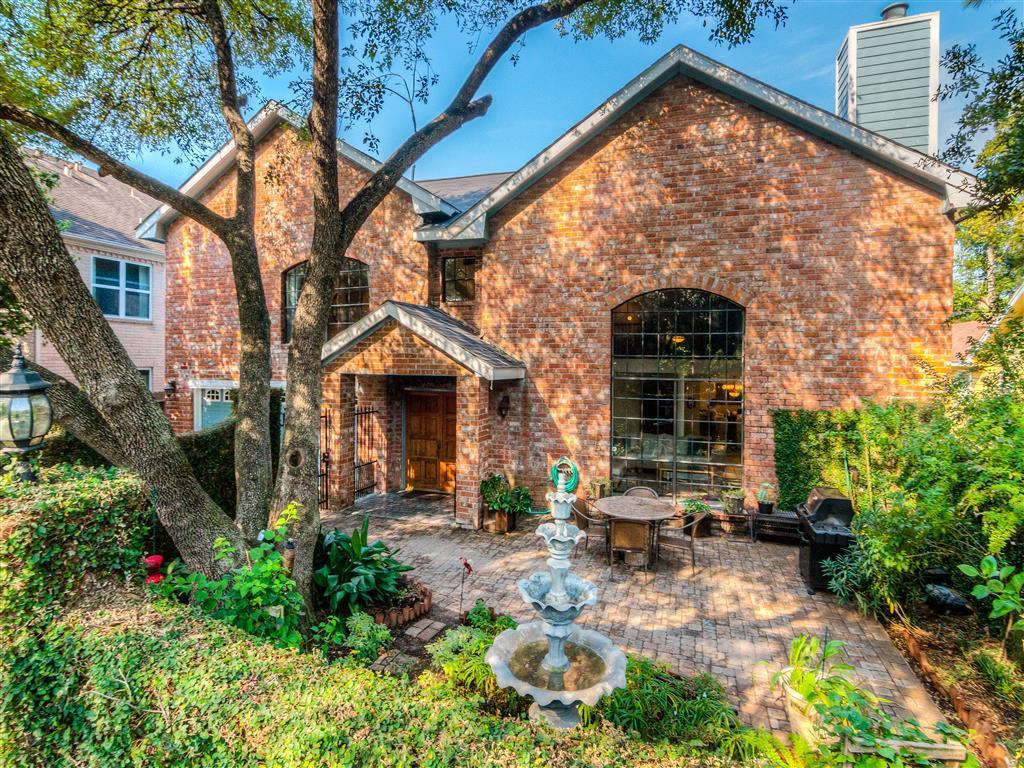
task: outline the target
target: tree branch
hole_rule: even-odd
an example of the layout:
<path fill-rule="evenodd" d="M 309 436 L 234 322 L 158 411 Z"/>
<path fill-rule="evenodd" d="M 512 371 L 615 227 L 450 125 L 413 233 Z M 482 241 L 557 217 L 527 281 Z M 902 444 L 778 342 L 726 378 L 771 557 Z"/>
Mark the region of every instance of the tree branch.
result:
<path fill-rule="evenodd" d="M 79 388 L 57 374 L 29 360 L 28 366 L 53 385 L 47 391 L 47 395 L 52 405 L 54 418 L 63 428 L 101 455 L 115 466 L 124 466 L 126 462 L 126 455 L 121 446 L 98 411 Z M 6 370 L 11 364 L 13 350 L 9 347 L 0 347 L 0 370 Z"/>
<path fill-rule="evenodd" d="M 226 229 L 227 220 L 196 200 L 180 192 L 172 187 L 121 162 L 90 142 L 59 123 L 26 109 L 7 103 L 0 103 L 0 119 L 16 123 L 60 142 L 73 151 L 98 165 L 101 175 L 108 175 L 168 205 L 222 237 Z"/>
<path fill-rule="evenodd" d="M 422 128 L 414 132 L 385 162 L 382 166 L 348 203 L 341 213 L 345 228 L 343 245 L 347 245 L 370 214 L 398 182 L 404 172 L 431 148 L 466 123 L 486 113 L 491 103 L 490 95 L 475 100 L 475 94 L 501 58 L 525 32 L 553 20 L 567 16 L 593 0 L 558 0 L 528 7 L 511 18 L 496 34 L 479 58 L 448 107 Z"/>

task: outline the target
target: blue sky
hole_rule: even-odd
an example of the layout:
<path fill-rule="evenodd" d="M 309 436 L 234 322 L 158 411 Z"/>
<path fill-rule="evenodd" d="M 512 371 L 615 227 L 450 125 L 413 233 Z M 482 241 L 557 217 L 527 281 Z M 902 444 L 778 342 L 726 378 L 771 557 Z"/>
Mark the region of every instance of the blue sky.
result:
<path fill-rule="evenodd" d="M 849 26 L 877 20 L 886 2 L 859 0 L 799 0 L 789 8 L 789 22 L 777 30 L 769 23 L 760 24 L 751 43 L 730 49 L 710 43 L 699 20 L 686 16 L 666 31 L 655 45 L 643 45 L 634 36 L 614 41 L 599 39 L 577 43 L 557 35 L 550 27 L 530 32 L 515 67 L 507 58 L 492 73 L 481 92 L 495 97 L 488 115 L 465 126 L 429 152 L 416 166 L 417 179 L 516 169 L 674 45 L 682 43 L 764 82 L 830 111 L 834 108 L 834 56 Z M 1007 47 L 992 29 L 992 20 L 1003 4 L 1021 0 L 988 0 L 979 8 L 964 8 L 962 0 L 910 1 L 910 14 L 940 10 L 940 35 L 942 51 L 955 43 L 975 43 L 987 63 L 1005 55 Z M 475 59 L 456 30 L 443 26 L 429 48 L 439 80 L 428 105 L 416 105 L 421 122 L 431 117 L 446 104 Z M 409 134 L 411 125 L 406 105 L 395 99 L 371 127 L 380 140 L 378 154 L 384 156 Z M 172 153 L 148 153 L 134 159 L 137 166 L 164 180 L 178 185 L 192 172 L 192 166 L 174 162 Z M 250 100 L 255 108 L 268 98 L 289 99 L 288 82 L 303 75 L 298 72 L 261 82 L 262 93 Z M 939 132 L 941 145 L 955 123 L 960 107 L 951 103 L 941 103 Z M 365 127 L 359 125 L 344 138 L 362 149 Z"/>

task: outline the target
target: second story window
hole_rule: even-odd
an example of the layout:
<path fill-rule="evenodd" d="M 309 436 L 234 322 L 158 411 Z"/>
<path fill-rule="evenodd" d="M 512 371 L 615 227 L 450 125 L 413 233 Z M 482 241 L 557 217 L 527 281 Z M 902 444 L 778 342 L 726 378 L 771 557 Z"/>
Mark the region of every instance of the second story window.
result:
<path fill-rule="evenodd" d="M 355 259 L 345 259 L 343 266 L 335 278 L 331 294 L 331 305 L 329 309 L 327 337 L 332 337 L 365 316 L 369 310 L 369 270 L 367 265 Z M 282 326 L 283 342 L 291 341 L 293 323 L 299 296 L 306 277 L 307 262 L 303 262 L 292 267 L 283 274 L 283 322 Z"/>
<path fill-rule="evenodd" d="M 94 256 L 92 264 L 92 294 L 106 317 L 150 320 L 151 315 L 151 269 L 148 265 Z"/>
<path fill-rule="evenodd" d="M 447 303 L 470 302 L 475 300 L 475 287 L 476 257 L 449 257 L 442 260 L 442 300 Z"/>

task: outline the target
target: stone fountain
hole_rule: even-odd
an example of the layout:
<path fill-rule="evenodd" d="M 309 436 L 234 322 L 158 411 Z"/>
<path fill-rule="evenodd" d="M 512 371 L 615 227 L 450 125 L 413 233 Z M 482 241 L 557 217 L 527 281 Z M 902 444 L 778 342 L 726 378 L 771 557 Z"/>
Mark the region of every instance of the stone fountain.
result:
<path fill-rule="evenodd" d="M 546 495 L 554 522 L 539 525 L 536 533 L 545 540 L 550 556 L 547 560 L 549 571 L 540 571 L 517 583 L 522 598 L 540 615 L 540 619 L 500 633 L 485 656 L 495 674 L 499 687 L 513 687 L 518 694 L 534 699 L 530 709 L 531 719 L 542 719 L 557 728 L 572 728 L 579 724 L 578 704 L 593 705 L 603 696 L 625 685 L 626 656 L 602 634 L 575 626 L 575 621 L 585 608 L 597 603 L 597 589 L 592 583 L 571 573 L 570 553 L 585 534 L 569 522 L 576 497 L 573 493 L 578 481 L 578 471 L 569 459 L 560 459 L 552 468 L 552 478 L 557 490 Z"/>

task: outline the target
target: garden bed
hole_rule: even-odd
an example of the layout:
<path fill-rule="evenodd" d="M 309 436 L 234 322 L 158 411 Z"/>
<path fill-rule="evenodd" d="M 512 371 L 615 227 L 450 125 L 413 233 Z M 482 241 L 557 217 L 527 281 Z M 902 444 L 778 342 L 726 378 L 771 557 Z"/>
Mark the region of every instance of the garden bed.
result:
<path fill-rule="evenodd" d="M 974 741 L 989 765 L 998 765 L 991 747 L 983 746 L 989 731 L 994 740 L 1005 745 L 1018 761 L 1024 756 L 1024 700 L 1016 705 L 995 689 L 975 660 L 980 653 L 998 657 L 1000 644 L 987 635 L 974 616 L 926 616 L 915 617 L 915 625 L 890 624 L 887 628 L 893 641 L 928 687 L 943 713 L 961 720 L 971 719 L 964 725 L 980 733 Z"/>

